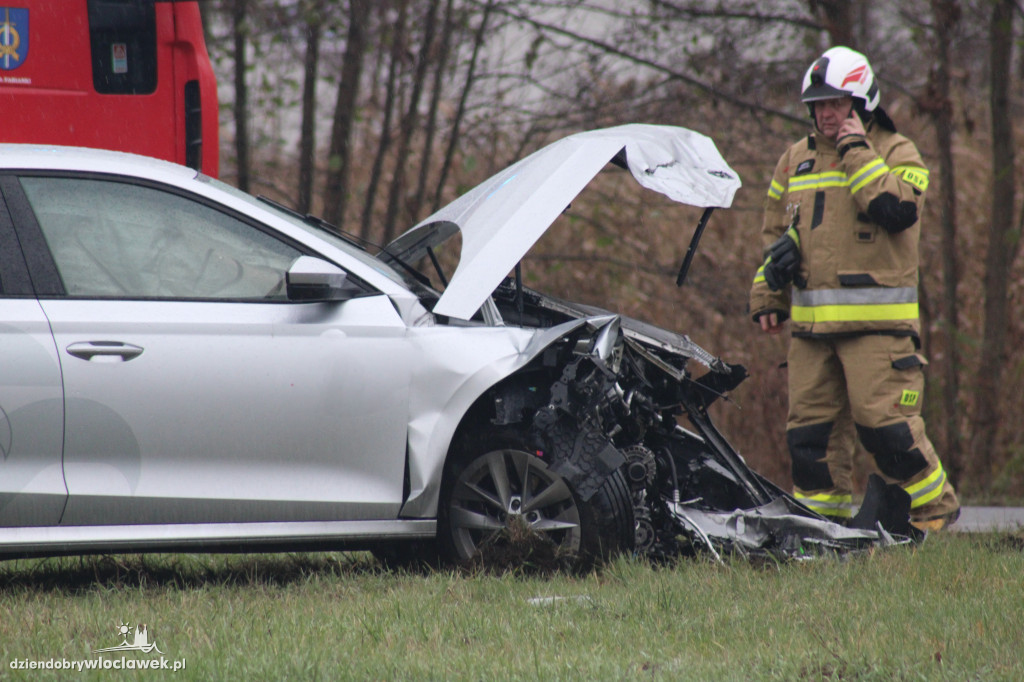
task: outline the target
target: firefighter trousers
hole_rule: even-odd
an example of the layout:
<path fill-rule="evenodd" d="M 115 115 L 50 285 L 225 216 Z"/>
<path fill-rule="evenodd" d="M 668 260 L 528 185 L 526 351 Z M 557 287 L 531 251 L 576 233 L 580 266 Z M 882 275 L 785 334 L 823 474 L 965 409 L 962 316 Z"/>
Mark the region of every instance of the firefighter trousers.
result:
<path fill-rule="evenodd" d="M 959 508 L 959 502 L 928 436 L 921 415 L 924 382 L 923 367 L 925 360 L 916 351 L 913 338 L 874 334 L 868 334 L 824 339 L 792 337 L 788 357 L 789 399 L 787 442 L 791 457 L 795 496 L 814 511 L 836 519 L 849 519 L 853 514 L 852 479 L 855 438 L 859 438 L 887 482 L 899 484 L 911 497 L 911 520 L 922 521 L 950 514 Z"/>

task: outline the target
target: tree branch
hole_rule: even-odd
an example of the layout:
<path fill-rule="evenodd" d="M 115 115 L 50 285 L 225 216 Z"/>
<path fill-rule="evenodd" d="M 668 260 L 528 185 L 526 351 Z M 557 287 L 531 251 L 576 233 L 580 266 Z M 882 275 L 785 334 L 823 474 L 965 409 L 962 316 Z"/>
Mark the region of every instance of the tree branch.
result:
<path fill-rule="evenodd" d="M 502 7 L 494 7 L 495 11 L 501 13 L 510 18 L 532 26 L 540 30 L 550 32 L 596 48 L 634 63 L 668 75 L 674 79 L 682 81 L 725 102 L 746 110 L 757 110 L 795 123 L 806 124 L 806 118 L 788 112 L 744 99 L 722 91 L 709 84 L 691 77 L 645 58 L 627 52 L 606 42 L 579 34 L 562 27 L 543 22 L 529 16 L 516 13 Z"/>
<path fill-rule="evenodd" d="M 651 3 L 654 7 L 658 7 L 676 12 L 678 15 L 690 18 L 738 19 L 755 21 L 761 23 L 782 23 L 813 30 L 825 30 L 824 26 L 818 22 L 802 17 L 760 12 L 728 11 L 722 8 L 711 10 L 682 6 L 666 0 L 652 0 Z"/>

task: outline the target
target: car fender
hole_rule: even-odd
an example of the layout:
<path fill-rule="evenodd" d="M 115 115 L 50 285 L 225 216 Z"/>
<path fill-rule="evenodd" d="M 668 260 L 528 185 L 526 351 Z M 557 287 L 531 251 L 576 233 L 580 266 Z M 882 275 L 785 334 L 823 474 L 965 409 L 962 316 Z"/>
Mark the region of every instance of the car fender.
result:
<path fill-rule="evenodd" d="M 412 377 L 408 434 L 408 463 L 409 493 L 399 515 L 404 518 L 428 518 L 436 516 L 442 471 L 454 434 L 469 409 L 486 391 L 524 367 L 547 348 L 581 326 L 588 324 L 589 319 L 576 319 L 547 329 L 537 330 L 518 327 L 411 327 L 409 333 L 422 358 Z"/>

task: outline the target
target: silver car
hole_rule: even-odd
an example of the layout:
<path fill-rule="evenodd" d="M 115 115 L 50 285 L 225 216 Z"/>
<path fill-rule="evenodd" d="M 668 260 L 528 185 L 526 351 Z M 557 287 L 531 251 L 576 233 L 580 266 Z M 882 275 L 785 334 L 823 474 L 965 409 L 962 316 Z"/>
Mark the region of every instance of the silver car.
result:
<path fill-rule="evenodd" d="M 741 382 L 746 372 L 700 349 L 686 337 L 610 313 L 548 297 L 523 287 L 518 262 L 575 196 L 611 160 L 644 186 L 695 206 L 727 207 L 740 183 L 708 138 L 679 127 L 632 125 L 571 135 L 506 169 L 372 255 L 332 227 L 174 164 L 119 153 L 55 147 L 0 145 L 0 556 L 133 551 L 371 548 L 389 557 L 433 553 L 462 562 L 527 541 L 574 562 L 632 550 L 658 555 L 740 548 L 745 552 L 804 553 L 809 546 L 846 549 L 899 541 L 873 519 L 852 530 L 827 523 L 750 470 L 710 422 L 706 405 Z M 440 268 L 434 250 L 460 232 L 462 256 L 452 274 Z"/>

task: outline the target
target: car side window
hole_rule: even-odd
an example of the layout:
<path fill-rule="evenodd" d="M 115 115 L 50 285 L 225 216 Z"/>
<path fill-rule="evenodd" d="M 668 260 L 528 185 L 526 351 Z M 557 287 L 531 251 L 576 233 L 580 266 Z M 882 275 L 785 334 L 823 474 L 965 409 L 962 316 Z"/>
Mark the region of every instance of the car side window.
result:
<path fill-rule="evenodd" d="M 73 297 L 160 298 L 179 299 L 286 300 L 285 272 L 301 253 L 293 247 L 240 220 L 189 198 L 153 188 L 114 181 L 60 177 L 21 177 L 21 182 L 52 254 L 67 294 Z"/>

